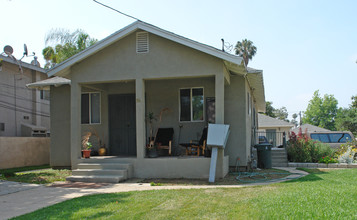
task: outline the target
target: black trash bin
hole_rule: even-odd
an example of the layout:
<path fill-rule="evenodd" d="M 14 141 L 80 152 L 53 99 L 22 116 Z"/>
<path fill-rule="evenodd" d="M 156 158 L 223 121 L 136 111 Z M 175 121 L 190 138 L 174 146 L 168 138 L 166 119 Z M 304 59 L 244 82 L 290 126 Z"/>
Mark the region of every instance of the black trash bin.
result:
<path fill-rule="evenodd" d="M 254 146 L 257 150 L 258 160 L 258 168 L 266 169 L 270 169 L 272 168 L 271 151 L 272 145 L 267 143 L 263 143 L 265 144 L 258 144 Z"/>

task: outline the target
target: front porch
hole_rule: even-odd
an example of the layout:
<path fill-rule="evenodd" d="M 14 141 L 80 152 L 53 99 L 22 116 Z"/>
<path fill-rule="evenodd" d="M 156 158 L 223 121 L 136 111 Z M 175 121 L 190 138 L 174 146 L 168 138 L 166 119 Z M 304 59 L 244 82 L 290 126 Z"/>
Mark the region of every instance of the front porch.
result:
<path fill-rule="evenodd" d="M 224 87 L 224 80 L 217 80 L 218 76 L 203 76 L 205 77 L 146 80 L 141 79 L 113 82 L 72 84 L 71 89 L 71 106 L 81 106 L 79 111 L 71 107 L 71 131 L 79 132 L 72 132 L 71 147 L 71 162 L 73 171 L 79 168 L 81 163 L 106 163 L 110 162 L 119 163 L 130 163 L 133 167 L 133 176 L 143 178 L 208 178 L 210 163 L 210 158 L 194 156 L 190 157 L 185 156 L 185 149 L 180 147 L 180 143 L 188 143 L 192 140 L 199 140 L 202 134 L 203 128 L 208 125 L 207 106 L 213 112 L 215 121 L 223 123 L 223 117 L 224 104 L 219 106 L 210 106 L 206 104 L 207 100 L 218 102 L 224 98 L 221 87 Z M 150 127 L 145 116 L 150 112 L 158 113 L 165 108 L 170 109 L 162 117 L 161 121 L 155 121 L 154 128 L 154 133 L 157 128 L 171 128 L 175 131 L 172 143 L 172 155 L 167 157 L 147 158 L 145 146 L 147 146 L 150 134 Z M 80 147 L 78 137 L 95 128 L 106 147 L 108 157 L 96 157 L 83 161 L 80 157 Z M 199 91 L 198 96 L 200 111 L 189 114 L 189 119 L 182 120 L 182 98 L 180 92 L 183 88 L 192 93 L 187 98 L 192 98 L 195 89 Z M 228 171 L 228 156 L 224 156 L 223 150 L 219 153 L 216 176 L 222 178 Z M 100 144 L 94 144 L 94 150 L 98 150 Z M 83 103 L 83 99 L 89 100 Z M 96 102 L 100 107 L 95 106 Z M 74 98 L 79 96 L 80 99 Z"/>
<path fill-rule="evenodd" d="M 160 157 L 155 159 L 149 158 L 140 159 L 132 157 L 99 156 L 95 156 L 88 159 L 79 159 L 77 162 L 77 169 L 73 171 L 73 176 L 68 178 L 68 180 L 73 181 L 100 182 L 108 182 L 117 183 L 133 177 L 142 178 L 150 178 L 154 177 L 159 178 L 187 178 L 198 179 L 203 178 L 208 179 L 209 175 L 210 158 L 205 157 L 185 156 Z M 228 156 L 224 156 L 223 163 L 218 163 L 217 170 L 216 178 L 222 178 L 226 175 L 218 171 L 224 169 L 222 170 L 228 169 Z"/>

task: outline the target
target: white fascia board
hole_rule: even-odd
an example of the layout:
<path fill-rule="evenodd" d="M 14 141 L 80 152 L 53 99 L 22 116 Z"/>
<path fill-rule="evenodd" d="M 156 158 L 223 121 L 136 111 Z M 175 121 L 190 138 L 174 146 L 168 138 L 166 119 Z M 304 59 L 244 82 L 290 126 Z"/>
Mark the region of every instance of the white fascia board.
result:
<path fill-rule="evenodd" d="M 98 42 L 92 46 L 68 59 L 52 69 L 48 70 L 48 76 L 50 77 L 54 75 L 62 76 L 61 72 L 67 69 L 67 73 L 69 68 L 69 67 L 78 62 L 84 59 L 92 54 L 97 52 L 113 43 L 122 38 L 130 34 L 136 30 L 141 29 L 151 33 L 173 41 L 192 48 L 208 54 L 230 62 L 235 64 L 240 65 L 244 64 L 243 59 L 240 57 L 232 55 L 209 46 L 203 44 L 175 34 L 154 26 L 140 21 L 137 21 L 133 23 L 116 32 L 104 39 Z"/>
<path fill-rule="evenodd" d="M 138 22 L 134 22 L 134 23 L 112 34 L 106 38 L 98 42 L 92 46 L 84 50 L 63 62 L 57 66 L 52 69 L 51 68 L 48 72 L 48 76 L 50 77 L 67 69 L 74 64 L 97 52 L 115 42 L 119 39 L 126 36 L 137 29 L 138 29 Z M 57 75 L 61 76 L 61 73 Z"/>
<path fill-rule="evenodd" d="M 181 44 L 192 48 L 200 51 L 217 57 L 235 64 L 240 65 L 242 64 L 243 58 L 226 53 L 215 48 L 198 42 L 192 40 L 173 33 L 154 26 L 144 23 L 140 23 L 139 26 L 140 29 L 147 31 L 162 37 Z"/>

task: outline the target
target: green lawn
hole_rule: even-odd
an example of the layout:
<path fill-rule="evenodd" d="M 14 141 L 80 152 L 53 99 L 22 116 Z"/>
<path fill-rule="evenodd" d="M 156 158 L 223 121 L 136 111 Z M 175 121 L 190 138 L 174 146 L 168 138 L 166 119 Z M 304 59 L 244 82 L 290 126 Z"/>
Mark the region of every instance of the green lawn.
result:
<path fill-rule="evenodd" d="M 43 165 L 45 166 L 25 167 L 17 168 L 1 170 L 0 171 L 1 177 L 0 175 L 0 180 L 14 181 L 17 182 L 30 183 L 43 184 L 52 183 L 58 181 L 65 181 L 66 177 L 71 175 L 72 172 L 69 170 L 56 170 L 50 169 L 48 165 Z"/>
<path fill-rule="evenodd" d="M 17 219 L 206 219 L 333 219 L 357 219 L 357 169 L 343 169 L 339 170 L 328 170 L 324 171 L 312 170 L 310 175 L 299 179 L 283 183 L 262 186 L 233 189 L 222 188 L 212 189 L 172 190 L 163 190 L 106 194 L 86 196 L 63 202 L 20 217 Z"/>

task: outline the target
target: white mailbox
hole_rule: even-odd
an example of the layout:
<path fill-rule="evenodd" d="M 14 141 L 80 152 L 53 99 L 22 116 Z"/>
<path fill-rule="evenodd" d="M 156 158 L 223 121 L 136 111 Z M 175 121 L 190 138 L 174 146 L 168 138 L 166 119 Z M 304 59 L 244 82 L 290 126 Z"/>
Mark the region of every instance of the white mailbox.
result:
<path fill-rule="evenodd" d="M 226 145 L 230 131 L 230 125 L 220 124 L 210 124 L 208 125 L 207 146 L 210 147 L 212 152 L 211 157 L 210 169 L 209 178 L 209 182 L 214 182 L 215 180 L 216 164 L 217 162 L 218 148 L 222 148 L 224 149 Z"/>
<path fill-rule="evenodd" d="M 209 124 L 208 126 L 207 145 L 209 147 L 214 147 L 225 148 L 225 146 L 227 142 L 230 131 L 230 125 L 220 124 Z"/>

